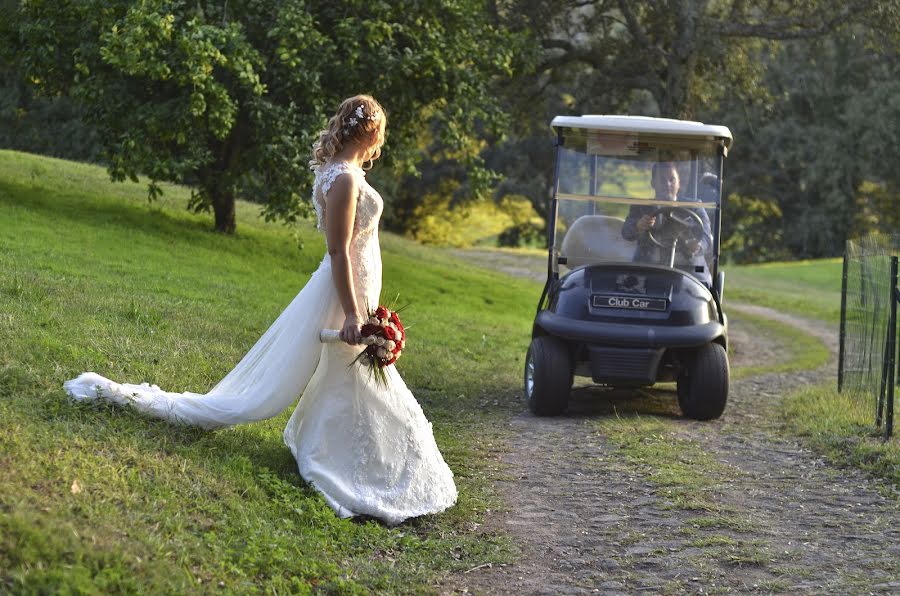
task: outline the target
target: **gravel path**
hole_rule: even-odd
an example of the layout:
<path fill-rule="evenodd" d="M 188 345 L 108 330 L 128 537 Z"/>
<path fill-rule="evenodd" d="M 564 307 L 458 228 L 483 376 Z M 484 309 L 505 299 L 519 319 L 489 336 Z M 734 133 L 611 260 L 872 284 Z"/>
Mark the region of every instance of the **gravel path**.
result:
<path fill-rule="evenodd" d="M 900 593 L 900 509 L 896 495 L 858 471 L 834 467 L 780 431 L 779 407 L 784 395 L 801 386 L 826 380 L 834 369 L 833 362 L 819 371 L 750 377 L 732 383 L 729 404 L 721 421 L 701 423 L 680 418 L 672 389 L 659 389 L 623 394 L 588 386 L 575 389 L 568 414 L 557 418 L 534 418 L 523 404 L 508 417 L 508 449 L 495 482 L 509 509 L 489 515 L 485 525 L 509 534 L 522 551 L 518 562 L 510 565 L 487 565 L 452 577 L 441 587 L 444 593 L 531 594 L 789 592 L 824 593 Z M 650 439 L 687 445 L 715 463 L 696 468 L 714 497 L 715 507 L 696 509 L 674 503 L 669 492 L 652 478 L 662 466 L 630 457 L 603 430 L 603 425 L 633 413 L 658 416 L 666 432 Z M 804 329 L 836 351 L 836 332 L 816 322 L 757 307 L 731 305 L 732 344 L 746 348 L 732 355 L 732 367 L 777 362 L 791 350 L 742 321 L 740 313 L 750 313 Z M 505 257 L 502 270 L 532 276 L 541 269 L 532 262 L 517 265 Z"/>

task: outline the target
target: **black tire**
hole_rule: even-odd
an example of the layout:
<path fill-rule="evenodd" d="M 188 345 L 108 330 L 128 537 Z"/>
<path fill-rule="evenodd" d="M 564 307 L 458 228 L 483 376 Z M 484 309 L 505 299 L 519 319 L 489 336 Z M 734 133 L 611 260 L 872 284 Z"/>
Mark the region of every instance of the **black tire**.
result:
<path fill-rule="evenodd" d="M 524 375 L 524 394 L 531 412 L 539 416 L 552 416 L 562 414 L 566 409 L 573 380 L 573 370 L 570 352 L 566 344 L 557 338 L 542 336 L 533 339 L 527 352 Z"/>
<path fill-rule="evenodd" d="M 729 364 L 725 349 L 717 343 L 711 343 L 697 349 L 689 358 L 677 382 L 677 394 L 680 407 L 684 416 L 697 420 L 710 420 L 719 418 L 725 410 L 729 388 Z"/>

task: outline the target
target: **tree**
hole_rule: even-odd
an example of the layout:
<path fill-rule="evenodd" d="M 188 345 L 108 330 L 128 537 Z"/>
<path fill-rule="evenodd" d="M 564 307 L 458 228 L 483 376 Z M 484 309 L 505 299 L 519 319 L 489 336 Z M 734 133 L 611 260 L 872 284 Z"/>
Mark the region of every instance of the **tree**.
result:
<path fill-rule="evenodd" d="M 849 232 L 873 225 L 873 214 L 893 199 L 889 160 L 882 154 L 891 143 L 845 141 L 850 124 L 861 135 L 868 134 L 859 116 L 867 112 L 877 127 L 892 129 L 897 102 L 888 87 L 892 77 L 885 55 L 896 51 L 900 37 L 900 1 L 840 2 L 829 0 L 751 3 L 739 1 L 661 0 L 520 0 L 513 17 L 523 29 L 527 23 L 539 24 L 534 33 L 545 50 L 534 75 L 511 84 L 508 102 L 521 98 L 514 109 L 523 115 L 509 141 L 488 154 L 488 165 L 507 174 L 502 190 L 528 196 L 543 215 L 552 184 L 553 149 L 549 121 L 556 114 L 621 113 L 696 119 L 730 125 L 737 141 L 726 164 L 726 190 L 736 193 L 733 201 L 726 201 L 725 247 L 742 260 L 831 254 Z M 891 218 L 881 212 L 878 225 L 884 228 Z M 873 164 L 881 164 L 885 172 L 875 173 Z M 831 45 L 840 36 L 843 49 Z M 860 32 L 878 30 L 869 38 Z M 762 230 L 768 243 L 759 242 Z M 856 214 L 869 213 L 861 222 Z M 865 201 L 864 210 L 853 202 Z"/>
<path fill-rule="evenodd" d="M 896 167 L 900 142 L 900 56 L 893 45 L 883 43 L 883 37 L 868 37 L 861 26 L 824 38 L 786 44 L 755 55 L 755 60 L 767 68 L 761 85 L 772 95 L 767 101 L 736 98 L 724 102 L 714 119 L 728 122 L 737 140 L 728 162 L 727 187 L 739 196 L 725 202 L 729 216 L 725 223 L 731 233 L 759 222 L 765 224 L 765 241 L 736 256 L 746 260 L 757 260 L 781 251 L 801 259 L 841 255 L 846 239 L 875 231 L 895 231 L 900 219 L 896 208 L 900 174 Z M 734 210 L 745 219 L 729 224 Z M 747 209 L 751 197 L 756 200 L 755 213 Z M 767 213 L 771 216 L 766 223 L 758 217 Z"/>
<path fill-rule="evenodd" d="M 314 0 L 234 0 L 227 2 L 172 0 L 85 0 L 65 2 L 22 1 L 15 16 L 15 52 L 31 81 L 48 95 L 71 95 L 85 110 L 86 117 L 98 130 L 111 176 L 117 180 L 148 175 L 150 198 L 160 191 L 155 181 L 183 182 L 196 186 L 190 207 L 215 211 L 215 230 L 228 233 L 235 231 L 234 201 L 237 196 L 263 203 L 266 216 L 290 221 L 309 209 L 301 198 L 311 179 L 307 161 L 312 140 L 343 97 L 362 92 L 371 93 L 381 100 L 392 119 L 386 154 L 396 172 L 414 172 L 421 135 L 429 122 L 444 145 L 459 152 L 472 172 L 485 170 L 472 141 L 503 126 L 504 112 L 489 91 L 488 82 L 495 76 L 511 76 L 521 38 L 495 25 L 479 0 L 378 2 Z"/>
<path fill-rule="evenodd" d="M 633 2 L 626 0 L 520 0 L 520 11 L 524 17 L 545 25 L 537 32 L 546 55 L 536 71 L 548 80 L 560 69 L 567 72 L 578 69 L 584 84 L 579 95 L 589 105 L 599 97 L 613 96 L 620 100 L 638 93 L 652 100 L 659 115 L 676 118 L 693 118 L 699 107 L 730 93 L 752 93 L 761 73 L 747 55 L 757 39 L 780 40 L 811 38 L 825 34 L 846 23 L 862 19 L 877 7 L 875 0 L 837 1 L 833 0 L 769 1 L 761 4 L 735 0 L 644 0 Z"/>

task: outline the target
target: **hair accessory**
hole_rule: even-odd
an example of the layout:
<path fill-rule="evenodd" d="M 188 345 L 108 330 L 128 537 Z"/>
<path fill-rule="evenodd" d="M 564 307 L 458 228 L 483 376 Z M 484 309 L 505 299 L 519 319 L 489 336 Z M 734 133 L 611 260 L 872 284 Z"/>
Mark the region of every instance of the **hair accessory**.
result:
<path fill-rule="evenodd" d="M 377 122 L 380 120 L 381 116 L 380 112 L 373 112 L 367 116 L 363 105 L 359 105 L 354 112 L 354 116 L 347 118 L 346 123 L 342 130 L 343 136 L 348 136 L 350 132 L 350 129 L 358 125 L 361 120 L 369 120 L 373 122 Z"/>

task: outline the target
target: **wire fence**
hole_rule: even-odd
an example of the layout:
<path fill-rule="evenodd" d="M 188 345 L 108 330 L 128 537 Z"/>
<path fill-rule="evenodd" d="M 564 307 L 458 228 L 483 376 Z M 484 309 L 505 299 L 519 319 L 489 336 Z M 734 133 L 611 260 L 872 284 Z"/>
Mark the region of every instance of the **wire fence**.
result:
<path fill-rule="evenodd" d="M 847 242 L 843 267 L 838 390 L 853 399 L 871 401 L 876 427 L 882 427 L 885 438 L 892 436 L 895 388 L 900 376 L 897 359 L 897 307 L 900 296 L 898 288 L 898 256 L 900 252 L 900 235 L 874 235 Z"/>

